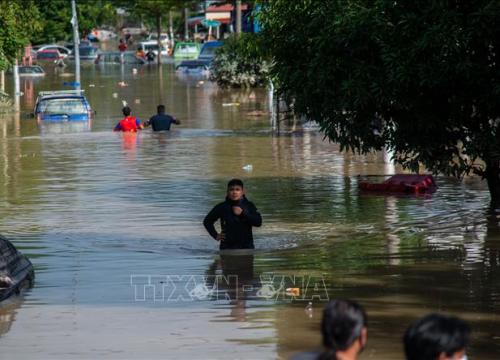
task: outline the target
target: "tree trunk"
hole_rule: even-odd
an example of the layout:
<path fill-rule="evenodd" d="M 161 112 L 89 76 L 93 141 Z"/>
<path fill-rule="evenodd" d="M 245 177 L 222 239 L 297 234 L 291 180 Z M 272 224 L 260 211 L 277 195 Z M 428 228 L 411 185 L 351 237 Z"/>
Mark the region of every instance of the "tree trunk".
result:
<path fill-rule="evenodd" d="M 189 39 L 189 27 L 188 22 L 189 14 L 189 10 L 188 8 L 184 8 L 184 16 L 185 20 L 184 29 L 184 37 L 185 41 L 188 41 Z"/>
<path fill-rule="evenodd" d="M 239 34 L 242 32 L 242 6 L 241 8 L 242 3 L 241 0 L 236 0 L 236 33 Z"/>
<path fill-rule="evenodd" d="M 485 175 L 488 185 L 491 197 L 491 202 L 492 208 L 496 209 L 500 209 L 500 160 L 489 160 L 487 164 Z"/>
<path fill-rule="evenodd" d="M 157 16 L 156 20 L 157 30 L 157 36 L 158 48 L 158 52 L 157 59 L 158 65 L 161 65 L 161 51 L 163 46 L 161 40 L 161 13 L 157 13 L 156 16 Z"/>

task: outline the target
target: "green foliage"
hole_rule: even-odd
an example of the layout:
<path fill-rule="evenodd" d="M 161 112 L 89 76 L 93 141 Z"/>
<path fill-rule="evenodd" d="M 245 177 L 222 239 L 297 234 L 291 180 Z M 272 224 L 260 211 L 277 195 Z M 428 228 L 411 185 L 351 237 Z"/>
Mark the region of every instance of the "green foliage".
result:
<path fill-rule="evenodd" d="M 421 163 L 431 170 L 459 177 L 470 172 L 486 175 L 485 168 L 477 159 L 482 159 L 488 167 L 498 167 L 500 140 L 500 62 L 500 5 L 499 1 L 483 0 L 435 2 L 430 1 L 356 0 L 348 1 L 274 0 L 267 3 L 261 16 L 267 48 L 273 55 L 274 65 L 272 75 L 280 92 L 294 105 L 295 111 L 317 121 L 328 138 L 340 144 L 342 149 L 364 153 L 385 148 L 394 151 L 397 162 L 415 172 Z M 500 194 L 500 179 L 497 174 L 498 194 Z"/>
<path fill-rule="evenodd" d="M 261 47 L 262 37 L 258 34 L 243 33 L 238 36 L 234 35 L 227 39 L 222 47 L 217 50 L 216 56 L 212 64 L 211 80 L 216 81 L 219 86 L 226 87 L 253 87 L 265 85 L 269 78 L 269 66 L 262 54 Z"/>
<path fill-rule="evenodd" d="M 43 20 L 43 29 L 33 37 L 32 42 L 36 44 L 43 43 L 50 43 L 63 40 L 68 40 L 72 39 L 72 26 L 70 22 L 72 15 L 70 0 L 37 0 L 36 4 Z M 105 24 L 114 24 L 116 21 L 116 8 L 111 2 L 103 0 L 98 0 L 88 1 L 76 0 L 77 8 L 79 28 L 80 33 L 88 33 L 95 27 Z"/>
<path fill-rule="evenodd" d="M 28 0 L 0 0 L 0 70 L 5 70 L 15 59 L 22 48 L 27 45 L 32 34 L 36 32 L 40 28 L 39 15 L 38 11 L 34 4 L 34 1 Z M 30 18 L 30 22 L 25 20 Z"/>

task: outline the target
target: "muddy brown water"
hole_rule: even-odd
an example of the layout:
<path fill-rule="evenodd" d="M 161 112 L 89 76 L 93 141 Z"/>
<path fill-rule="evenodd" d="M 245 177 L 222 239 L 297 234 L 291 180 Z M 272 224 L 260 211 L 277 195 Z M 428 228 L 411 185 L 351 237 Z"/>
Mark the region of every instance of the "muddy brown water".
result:
<path fill-rule="evenodd" d="M 48 67 L 46 78 L 21 81 L 20 113 L 0 117 L 0 232 L 32 259 L 36 269 L 36 287 L 0 306 L 0 359 L 97 359 L 234 358 L 285 359 L 294 353 L 320 346 L 319 321 L 326 298 L 353 298 L 365 305 L 369 316 L 369 342 L 362 359 L 403 359 L 401 337 L 408 323 L 429 312 L 441 311 L 465 317 L 474 329 L 469 359 L 500 359 L 500 235 L 497 218 L 487 216 L 488 194 L 485 184 L 474 177 L 461 182 L 440 177 L 438 191 L 429 197 L 363 195 L 357 191 L 358 175 L 387 175 L 398 171 L 383 154 L 360 156 L 340 154 L 336 146 L 328 143 L 314 128 L 287 130 L 279 137 L 270 132 L 267 93 L 264 89 L 223 91 L 205 79 L 175 74 L 172 64 L 164 65 L 160 73 L 155 66 L 143 66 L 133 75 L 132 67 L 83 65 L 83 87 L 97 115 L 92 124 L 40 124 L 25 115 L 32 110 L 38 91 L 60 89 L 65 81 L 73 81 L 69 68 L 57 71 Z M 243 177 L 249 197 L 263 214 L 264 226 L 255 230 L 256 249 L 253 253 L 221 254 L 200 223 L 212 206 L 223 199 L 225 183 L 232 177 Z M 167 134 L 153 134 L 150 129 L 136 134 L 112 133 L 111 128 L 119 120 L 122 100 L 128 101 L 137 117 L 147 119 L 160 101 L 183 122 Z M 304 298 L 292 298 L 284 289 L 297 286 Z M 309 301 L 313 301 L 313 311 L 304 311 Z M 230 274 L 238 276 L 238 284 L 228 278 Z"/>

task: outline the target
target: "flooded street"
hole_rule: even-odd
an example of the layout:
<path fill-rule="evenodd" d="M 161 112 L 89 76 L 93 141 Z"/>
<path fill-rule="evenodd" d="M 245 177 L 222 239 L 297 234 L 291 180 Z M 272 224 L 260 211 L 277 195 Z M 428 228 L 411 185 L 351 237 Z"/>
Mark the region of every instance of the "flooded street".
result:
<path fill-rule="evenodd" d="M 131 67 L 86 65 L 82 69 L 83 89 L 97 116 L 91 124 L 38 124 L 30 117 L 38 91 L 61 89 L 72 77 L 48 68 L 46 78 L 21 80 L 21 114 L 7 114 L 0 117 L 0 231 L 34 262 L 36 276 L 34 288 L 0 306 L 0 359 L 188 359 L 197 358 L 286 359 L 293 353 L 321 346 L 319 323 L 326 298 L 353 298 L 366 307 L 369 319 L 368 345 L 361 359 L 394 360 L 403 358 L 402 335 L 409 323 L 418 317 L 433 311 L 448 312 L 468 320 L 474 332 L 468 359 L 500 359 L 500 232 L 497 219 L 487 216 L 489 198 L 486 183 L 474 178 L 462 182 L 438 176 L 438 191 L 431 196 L 375 196 L 358 193 L 358 175 L 382 176 L 399 171 L 380 155 L 362 156 L 339 154 L 337 146 L 329 143 L 314 129 L 287 128 L 280 137 L 271 132 L 267 90 L 221 90 L 207 80 L 175 74 L 173 64 L 165 64 L 159 73 L 157 66 L 144 66 L 134 75 Z M 235 176 L 244 179 L 248 198 L 255 203 L 263 217 L 263 227 L 254 230 L 256 252 L 243 254 L 218 254 L 218 244 L 207 235 L 201 223 L 208 210 L 224 199 L 226 182 Z M 146 121 L 161 101 L 182 123 L 167 134 L 155 134 L 149 129 L 136 134 L 110 131 L 120 118 L 123 99 L 131 106 L 134 115 Z M 189 292 L 205 281 L 237 274 L 239 283 L 220 281 L 217 294 L 206 297 Z M 314 298 L 312 311 L 304 311 L 309 300 L 293 299 L 283 291 L 284 287 L 297 287 Z"/>

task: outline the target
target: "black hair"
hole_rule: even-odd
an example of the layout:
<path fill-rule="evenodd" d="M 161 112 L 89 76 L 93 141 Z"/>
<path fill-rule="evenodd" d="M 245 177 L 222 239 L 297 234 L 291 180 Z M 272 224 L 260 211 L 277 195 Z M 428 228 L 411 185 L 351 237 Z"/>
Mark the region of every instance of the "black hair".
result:
<path fill-rule="evenodd" d="M 234 178 L 235 179 L 232 179 L 228 182 L 227 187 L 228 189 L 233 186 L 240 186 L 242 188 L 244 187 L 243 182 L 242 180 Z"/>
<path fill-rule="evenodd" d="M 333 300 L 326 305 L 323 311 L 323 316 L 321 328 L 325 350 L 319 357 L 320 360 L 332 359 L 336 359 L 336 352 L 348 349 L 360 336 L 363 328 L 367 326 L 367 317 L 365 312 L 361 305 L 353 301 L 347 300 Z"/>
<path fill-rule="evenodd" d="M 157 111 L 159 114 L 163 114 L 165 111 L 165 106 L 163 105 L 158 105 L 157 107 Z"/>
<path fill-rule="evenodd" d="M 450 356 L 466 347 L 469 341 L 470 335 L 470 328 L 468 324 L 462 320 L 455 317 L 437 314 L 430 314 L 416 321 L 409 326 L 404 335 L 404 347 L 407 360 L 433 360 L 438 358 L 441 353 L 445 353 L 447 357 Z"/>
<path fill-rule="evenodd" d="M 131 114 L 131 110 L 130 107 L 126 106 L 122 108 L 122 112 L 124 116 L 129 116 Z"/>

